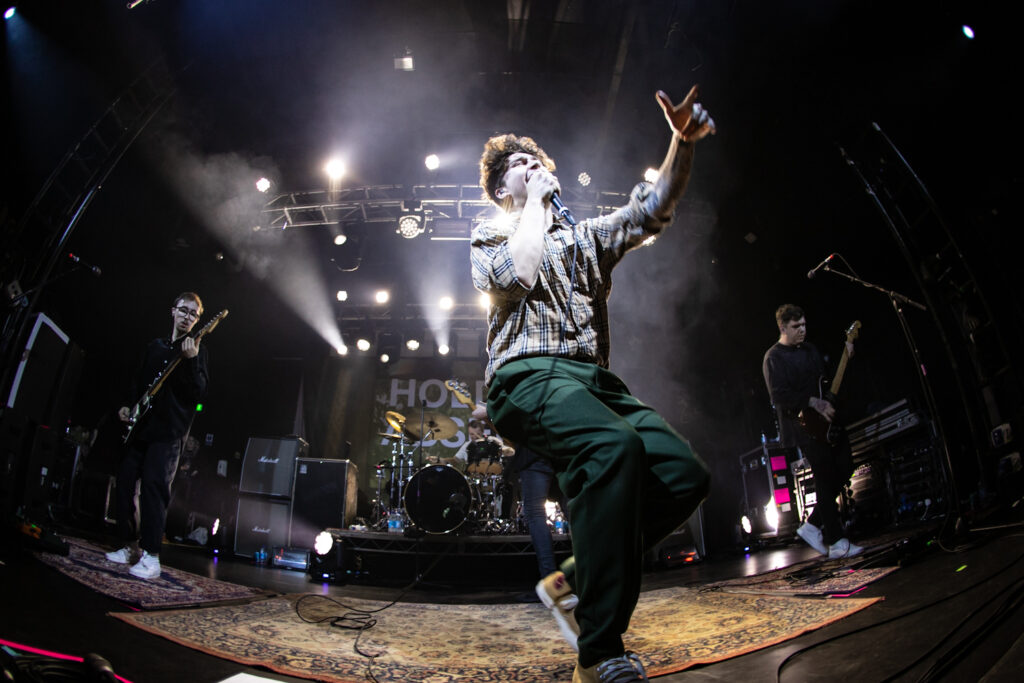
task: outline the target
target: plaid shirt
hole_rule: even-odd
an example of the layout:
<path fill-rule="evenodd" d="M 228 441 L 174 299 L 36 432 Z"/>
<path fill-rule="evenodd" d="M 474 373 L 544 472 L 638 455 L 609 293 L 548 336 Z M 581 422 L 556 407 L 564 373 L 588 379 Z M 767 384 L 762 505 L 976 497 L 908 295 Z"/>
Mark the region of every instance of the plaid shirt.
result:
<path fill-rule="evenodd" d="M 509 361 L 534 356 L 556 356 L 608 367 L 610 345 L 607 301 L 611 291 L 611 271 L 627 251 L 640 246 L 651 237 L 660 233 L 671 221 L 671 215 L 663 219 L 654 216 L 648 207 L 655 204 L 651 185 L 641 182 L 633 191 L 628 204 L 607 215 L 581 221 L 575 229 L 554 219 L 545 236 L 545 251 L 537 281 L 531 290 L 518 280 L 507 242 L 518 226 L 518 219 L 506 224 L 499 221 L 482 223 L 472 232 L 471 259 L 474 287 L 492 297 L 488 315 L 488 361 L 484 381 L 489 385 L 495 371 Z M 573 256 L 577 262 L 573 274 Z"/>

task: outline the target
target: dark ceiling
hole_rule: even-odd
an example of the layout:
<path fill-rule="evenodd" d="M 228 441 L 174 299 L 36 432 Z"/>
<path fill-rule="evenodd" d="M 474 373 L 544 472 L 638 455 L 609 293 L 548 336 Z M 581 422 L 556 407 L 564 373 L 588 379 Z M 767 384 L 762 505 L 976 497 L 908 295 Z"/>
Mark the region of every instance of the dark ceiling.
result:
<path fill-rule="evenodd" d="M 128 10 L 124 1 L 23 1 L 4 35 L 4 212 L 15 222 L 60 158 L 140 72 L 154 64 L 172 74 L 176 92 L 129 150 L 74 231 L 69 246 L 103 268 L 102 278 L 75 270 L 48 287 L 39 304 L 88 352 L 87 379 L 124 373 L 144 339 L 164 331 L 169 298 L 184 288 L 201 292 L 209 310 L 231 308 L 216 354 L 221 368 L 236 358 L 306 357 L 330 352 L 309 322 L 325 305 L 329 316 L 341 316 L 334 289 L 389 285 L 408 302 L 441 281 L 463 302 L 471 301 L 466 244 L 405 240 L 379 224 L 349 227 L 362 237 L 358 258 L 331 245 L 325 228 L 279 239 L 262 270 L 253 263 L 250 184 L 261 174 L 275 181 L 271 193 L 326 189 L 320 169 L 328 153 L 341 153 L 349 165 L 344 187 L 476 182 L 476 159 L 487 135 L 510 131 L 533 135 L 557 161 L 563 185 L 585 169 L 598 189 L 625 193 L 662 154 L 669 138 L 653 93 L 660 88 L 679 99 L 697 82 L 719 134 L 699 143 L 692 182 L 677 224 L 657 245 L 625 260 L 615 285 L 613 363 L 641 396 L 673 411 L 684 426 L 710 418 L 713 428 L 757 432 L 765 411 L 760 356 L 774 338 L 772 311 L 783 300 L 803 303 L 824 346 L 854 317 L 865 318 L 865 364 L 875 370 L 863 393 L 883 403 L 908 390 L 914 373 L 887 371 L 903 362 L 887 303 L 832 277 L 807 281 L 806 272 L 827 253 L 839 251 L 867 278 L 915 296 L 913 280 L 887 229 L 838 153 L 840 145 L 854 150 L 871 121 L 878 122 L 926 183 L 956 230 L 990 261 L 1000 287 L 1020 287 L 1019 275 L 1007 267 L 1019 144 L 1008 103 L 1020 70 L 1007 17 L 967 2 L 623 0 L 292 1 L 150 0 Z M 446 165 L 431 176 L 422 166 L 423 155 L 439 150 Z M 416 70 L 395 71 L 394 59 L 410 50 Z M 965 22 L 978 32 L 972 42 L 959 29 Z"/>

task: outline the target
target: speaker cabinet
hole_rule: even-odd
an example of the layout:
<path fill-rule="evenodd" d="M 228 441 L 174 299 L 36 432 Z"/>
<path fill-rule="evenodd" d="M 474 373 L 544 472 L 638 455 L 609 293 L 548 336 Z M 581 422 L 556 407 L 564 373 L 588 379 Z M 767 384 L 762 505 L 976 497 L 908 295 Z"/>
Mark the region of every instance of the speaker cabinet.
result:
<path fill-rule="evenodd" d="M 253 437 L 248 440 L 243 461 L 241 481 L 239 489 L 241 493 L 247 493 L 291 497 L 293 485 L 296 459 L 305 455 L 308 447 L 305 441 L 299 437 L 277 438 L 261 438 Z"/>
<path fill-rule="evenodd" d="M 236 525 L 234 550 L 237 555 L 253 556 L 261 547 L 270 553 L 274 547 L 289 547 L 289 533 L 290 501 L 259 496 L 241 494 L 239 498 Z"/>
<path fill-rule="evenodd" d="M 346 528 L 356 516 L 357 496 L 357 467 L 348 460 L 326 460 L 299 458 L 296 462 L 295 480 L 291 524 L 291 546 L 298 548 L 312 548 L 315 536 L 326 528 Z"/>

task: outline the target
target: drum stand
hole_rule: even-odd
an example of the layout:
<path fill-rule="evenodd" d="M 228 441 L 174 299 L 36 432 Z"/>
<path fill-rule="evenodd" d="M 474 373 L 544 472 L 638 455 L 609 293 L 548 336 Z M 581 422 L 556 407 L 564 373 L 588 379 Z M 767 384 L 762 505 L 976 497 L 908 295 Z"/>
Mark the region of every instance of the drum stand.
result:
<path fill-rule="evenodd" d="M 377 481 L 377 498 L 375 508 L 375 521 L 373 525 L 375 529 L 387 528 L 388 520 L 394 515 L 400 516 L 404 528 L 407 521 L 407 517 L 403 504 L 404 489 L 414 473 L 413 451 L 406 453 L 406 445 L 412 445 L 403 438 L 394 443 L 390 462 L 384 461 L 377 465 L 376 471 Z"/>

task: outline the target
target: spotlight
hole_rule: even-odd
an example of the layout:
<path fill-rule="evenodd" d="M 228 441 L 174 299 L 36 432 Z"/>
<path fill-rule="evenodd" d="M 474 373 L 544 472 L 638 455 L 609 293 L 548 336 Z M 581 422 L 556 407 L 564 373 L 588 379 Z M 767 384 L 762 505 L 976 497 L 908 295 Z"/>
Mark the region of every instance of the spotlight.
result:
<path fill-rule="evenodd" d="M 438 169 L 440 165 L 439 157 L 435 154 L 429 154 L 425 159 L 425 165 L 427 169 L 433 171 Z"/>
<path fill-rule="evenodd" d="M 584 171 L 579 174 L 577 178 L 578 181 L 581 186 L 586 187 L 591 183 L 591 178 L 588 173 Z"/>
<path fill-rule="evenodd" d="M 412 239 L 423 233 L 425 230 L 422 217 L 417 214 L 407 214 L 400 217 L 398 221 L 398 227 L 395 231 L 406 239 Z"/>
<path fill-rule="evenodd" d="M 357 349 L 364 352 L 369 350 L 371 345 L 369 341 L 365 338 L 361 338 L 357 340 L 356 345 Z"/>
<path fill-rule="evenodd" d="M 338 355 L 344 356 L 348 354 L 348 347 L 342 343 L 338 346 L 334 348 Z"/>
<path fill-rule="evenodd" d="M 382 364 L 386 364 L 390 362 L 391 359 L 389 354 L 386 353 L 382 353 L 379 358 L 379 359 Z"/>
<path fill-rule="evenodd" d="M 454 306 L 454 299 L 450 296 L 443 296 L 439 301 L 439 307 L 443 310 L 451 310 Z"/>
<path fill-rule="evenodd" d="M 338 290 L 336 294 L 337 301 L 342 302 L 347 301 L 348 297 L 348 292 L 345 290 Z"/>
<path fill-rule="evenodd" d="M 743 515 L 740 521 L 741 527 L 744 533 L 748 535 L 752 533 L 752 525 L 750 519 L 747 515 Z"/>
<path fill-rule="evenodd" d="M 317 555 L 326 555 L 334 545 L 333 537 L 331 533 L 325 530 L 317 534 L 314 540 L 314 550 Z"/>
<path fill-rule="evenodd" d="M 345 165 L 340 159 L 332 158 L 325 164 L 324 169 L 325 172 L 331 180 L 340 180 L 345 175 L 346 171 Z"/>
<path fill-rule="evenodd" d="M 378 290 L 375 294 L 375 301 L 379 304 L 383 304 L 388 302 L 390 297 L 388 290 Z"/>
<path fill-rule="evenodd" d="M 412 351 L 417 351 L 420 347 L 420 343 L 416 338 L 411 338 L 406 341 L 406 348 Z"/>
<path fill-rule="evenodd" d="M 269 180 L 265 177 L 261 177 L 260 179 L 256 181 L 256 188 L 262 193 L 266 193 L 269 189 L 271 184 Z"/>
<path fill-rule="evenodd" d="M 644 174 L 644 180 L 650 183 L 656 182 L 660 175 L 659 170 L 652 168 L 648 168 Z"/>
<path fill-rule="evenodd" d="M 484 309 L 488 309 L 491 303 L 490 296 L 486 293 L 481 293 L 479 297 L 479 303 L 480 307 Z"/>
<path fill-rule="evenodd" d="M 773 501 L 769 501 L 764 507 L 765 520 L 774 533 L 778 531 L 779 523 L 778 508 Z"/>
<path fill-rule="evenodd" d="M 11 6 L 5 11 L 4 16 L 4 20 L 9 19 L 13 17 L 15 13 L 16 10 L 14 6 Z"/>
<path fill-rule="evenodd" d="M 347 237 L 344 233 L 340 233 L 334 237 L 334 244 L 339 246 L 345 244 Z"/>
<path fill-rule="evenodd" d="M 440 355 L 447 355 L 450 350 L 449 344 L 443 343 L 438 345 L 438 351 Z"/>

